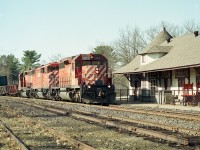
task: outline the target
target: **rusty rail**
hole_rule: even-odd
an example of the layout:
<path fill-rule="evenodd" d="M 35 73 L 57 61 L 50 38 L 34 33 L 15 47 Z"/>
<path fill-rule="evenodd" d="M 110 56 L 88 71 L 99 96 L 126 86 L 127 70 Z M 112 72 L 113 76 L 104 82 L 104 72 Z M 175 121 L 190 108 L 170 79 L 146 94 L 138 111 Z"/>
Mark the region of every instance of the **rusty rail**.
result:
<path fill-rule="evenodd" d="M 192 116 L 192 115 L 183 114 L 179 112 L 176 113 L 172 112 L 168 112 L 170 111 L 166 112 L 161 110 L 162 111 L 156 111 L 156 110 L 154 111 L 150 109 L 149 110 L 147 109 L 138 108 L 134 109 L 120 107 L 116 107 L 111 105 L 109 107 L 105 106 L 103 106 L 91 105 L 90 107 L 105 109 L 113 110 L 117 111 L 121 111 L 137 113 L 143 114 L 154 115 L 166 117 L 178 118 L 180 119 L 191 120 L 200 121 L 200 119 L 199 115 Z M 70 102 L 67 104 L 74 105 L 85 106 L 85 104 L 77 103 L 70 103 Z M 59 103 L 64 103 L 62 102 L 56 102 Z"/>
<path fill-rule="evenodd" d="M 180 114 L 173 114 L 164 112 L 160 112 L 149 110 L 132 109 L 130 109 L 124 108 L 111 106 L 109 107 L 101 106 L 102 107 L 101 108 L 113 110 L 118 111 L 122 111 L 129 112 L 138 113 L 145 114 L 154 115 L 167 117 L 178 118 L 182 119 L 191 120 L 200 121 L 200 117 L 198 116 L 194 116 L 182 114 L 178 113 Z M 93 107 L 100 107 L 100 106 L 90 106 Z"/>
<path fill-rule="evenodd" d="M 24 118 L 26 118 L 26 121 L 31 122 L 33 124 L 37 123 L 36 124 L 42 128 L 44 128 L 55 135 L 61 139 L 66 141 L 78 148 L 78 149 L 83 150 L 95 150 L 95 148 L 84 143 L 70 137 L 65 135 L 66 134 L 64 134 L 46 126 L 42 125 L 43 124 L 38 122 L 40 121 L 35 122 L 35 123 L 29 119 L 28 118 L 24 116 Z M 22 102 L 20 103 L 24 103 L 24 104 L 38 108 L 51 112 L 58 114 L 64 115 L 68 115 L 70 113 L 68 112 L 56 109 L 50 108 L 49 108 L 35 104 L 31 104 L 28 102 Z"/>
<path fill-rule="evenodd" d="M 189 141 L 187 138 L 182 138 L 176 137 L 172 135 L 166 135 L 168 134 L 158 132 L 132 126 L 129 126 L 125 124 L 116 124 L 116 122 L 109 121 L 101 119 L 99 119 L 83 115 L 78 114 L 74 112 L 69 112 L 62 110 L 61 110 L 58 108 L 50 108 L 46 106 L 41 106 L 37 104 L 30 104 L 30 100 L 27 104 L 27 101 L 25 104 L 35 107 L 43 109 L 59 114 L 65 115 L 69 115 L 70 114 L 72 116 L 81 118 L 100 123 L 118 128 L 124 129 L 126 130 L 140 134 L 143 134 L 153 136 L 157 138 L 174 142 L 185 145 L 188 145 Z M 115 117 L 112 116 L 113 119 L 117 119 L 135 123 L 139 123 L 144 124 L 151 126 L 158 127 L 160 128 L 174 131 L 174 130 L 178 132 L 189 133 L 189 132 L 194 135 L 199 135 L 199 131 L 189 129 L 173 127 L 165 125 L 159 124 L 155 125 L 157 124 L 141 121 L 135 120 L 127 118 L 123 118 Z M 114 108 L 110 107 L 94 106 L 93 105 L 89 107 L 98 107 L 106 109 L 119 110 L 124 111 L 135 112 L 139 113 L 141 111 L 135 110 L 127 110 L 123 108 Z M 142 111 L 142 113 L 146 113 L 147 112 Z M 156 112 L 152 113 L 153 114 Z M 75 103 L 74 105 L 76 105 Z M 81 105 L 83 105 L 82 103 Z"/>
<path fill-rule="evenodd" d="M 1 126 L 5 129 L 3 130 L 7 130 L 6 131 L 17 144 L 24 150 L 31 150 L 17 137 L 7 125 L 0 120 L 0 122 Z"/>
<path fill-rule="evenodd" d="M 188 139 L 174 136 L 172 135 L 167 135 L 167 134 L 156 131 L 149 130 L 133 126 L 131 126 L 124 124 L 117 123 L 114 121 L 108 121 L 105 119 L 101 119 L 89 116 L 82 115 L 74 112 L 68 112 L 61 110 L 60 110 L 53 108 L 49 108 L 35 104 L 29 104 L 25 103 L 28 105 L 43 109 L 59 114 L 66 115 L 70 114 L 70 116 L 71 116 L 84 119 L 98 123 L 99 123 L 110 126 L 126 130 L 139 134 L 142 134 L 165 140 L 178 143 L 184 145 L 188 145 L 189 141 Z"/>
<path fill-rule="evenodd" d="M 54 136 L 59 137 L 59 139 L 63 141 L 67 141 L 67 142 L 81 150 L 94 150 L 96 149 L 84 143 L 70 137 L 56 130 L 46 126 L 42 124 L 43 123 L 39 121 L 35 122 L 31 120 L 27 117 L 24 116 L 24 117 L 26 120 L 27 121 L 32 123 L 33 124 L 37 124 L 37 126 L 41 128 L 45 128 L 45 130 L 53 134 Z M 59 113 L 61 112 L 59 111 L 58 111 Z"/>
<path fill-rule="evenodd" d="M 115 119 L 116 120 L 128 122 L 132 123 L 141 124 L 146 126 L 155 127 L 171 131 L 174 131 L 172 132 L 176 131 L 176 132 L 188 134 L 196 136 L 200 136 L 200 130 L 196 130 L 185 128 L 174 126 L 167 125 L 163 124 L 155 123 L 141 120 L 133 119 L 134 118 L 117 117 L 109 115 L 105 115 L 97 114 L 100 116 L 107 118 Z M 90 112 L 77 111 L 75 112 L 80 113 L 91 114 Z"/>
<path fill-rule="evenodd" d="M 119 123 L 116 123 L 116 121 L 108 121 L 104 119 L 101 119 L 89 116 L 82 115 L 80 114 L 72 113 L 71 116 L 84 119 L 98 123 L 99 123 L 110 126 L 126 130 L 139 134 L 142 134 L 152 136 L 156 138 L 157 138 L 169 141 L 178 143 L 184 145 L 188 145 L 189 141 L 188 139 L 184 138 L 179 138 L 175 136 L 171 135 L 167 135 L 167 134 L 156 131 L 149 130 L 137 127 Z"/>

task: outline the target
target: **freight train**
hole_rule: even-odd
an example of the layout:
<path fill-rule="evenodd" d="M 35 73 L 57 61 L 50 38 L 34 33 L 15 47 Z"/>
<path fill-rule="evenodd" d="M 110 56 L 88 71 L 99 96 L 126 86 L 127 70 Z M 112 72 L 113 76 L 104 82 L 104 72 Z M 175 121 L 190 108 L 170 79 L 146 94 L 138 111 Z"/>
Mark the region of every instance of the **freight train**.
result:
<path fill-rule="evenodd" d="M 8 86 L 7 76 L 0 76 L 0 95 L 10 95 L 14 96 L 18 95 L 18 85 L 16 84 L 9 84 Z"/>
<path fill-rule="evenodd" d="M 95 54 L 89 53 L 91 54 L 81 54 L 63 59 L 58 62 L 52 62 L 30 70 L 20 73 L 18 78 L 19 82 L 16 86 L 18 90 L 16 91 L 18 95 L 22 97 L 35 98 L 40 98 L 58 100 L 64 100 L 78 102 L 90 103 L 94 103 L 109 104 L 114 102 L 116 95 L 114 86 L 112 82 L 112 74 L 111 70 L 108 66 L 108 61 L 103 55 L 99 54 Z M 1 95 L 1 89 L 0 92 Z M 6 93 L 9 94 L 9 92 Z"/>

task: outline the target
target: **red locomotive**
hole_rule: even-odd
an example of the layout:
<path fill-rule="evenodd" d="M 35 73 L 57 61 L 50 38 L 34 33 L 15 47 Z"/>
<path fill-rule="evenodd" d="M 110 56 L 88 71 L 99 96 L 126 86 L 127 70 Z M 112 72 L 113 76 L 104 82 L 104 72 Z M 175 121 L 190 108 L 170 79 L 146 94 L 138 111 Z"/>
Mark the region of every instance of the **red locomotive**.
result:
<path fill-rule="evenodd" d="M 112 83 L 112 76 L 111 71 L 108 67 L 108 61 L 103 55 L 99 54 L 82 54 L 70 57 L 63 59 L 59 62 L 53 62 L 46 65 L 41 66 L 35 69 L 24 72 L 19 75 L 19 92 L 21 96 L 26 97 L 30 97 L 51 99 L 60 100 L 60 99 L 65 100 L 80 102 L 91 103 L 112 103 L 115 99 L 116 93 L 115 95 L 114 86 Z"/>
<path fill-rule="evenodd" d="M 42 98 L 51 99 L 52 97 L 51 95 L 52 87 L 58 87 L 58 79 L 59 63 L 57 62 L 53 62 L 48 64 L 38 67 L 38 68 L 23 72 L 24 73 L 19 74 L 19 85 L 18 89 L 21 97 L 29 97 Z M 56 79 L 57 77 L 57 81 Z"/>

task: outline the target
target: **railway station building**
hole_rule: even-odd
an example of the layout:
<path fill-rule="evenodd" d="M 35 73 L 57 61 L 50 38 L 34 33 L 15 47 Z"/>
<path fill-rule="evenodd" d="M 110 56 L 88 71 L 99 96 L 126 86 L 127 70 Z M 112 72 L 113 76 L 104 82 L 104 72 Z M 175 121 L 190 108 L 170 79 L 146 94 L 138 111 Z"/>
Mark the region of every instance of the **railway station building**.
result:
<path fill-rule="evenodd" d="M 179 102 L 184 101 L 186 96 L 192 99 L 195 95 L 199 95 L 200 84 L 200 35 L 198 31 L 177 37 L 172 37 L 164 28 L 152 41 L 152 42 L 145 47 L 130 63 L 119 69 L 114 72 L 114 74 L 121 74 L 125 76 L 129 81 L 130 88 L 129 92 L 129 96 L 130 100 L 136 100 L 146 102 L 164 103 Z"/>

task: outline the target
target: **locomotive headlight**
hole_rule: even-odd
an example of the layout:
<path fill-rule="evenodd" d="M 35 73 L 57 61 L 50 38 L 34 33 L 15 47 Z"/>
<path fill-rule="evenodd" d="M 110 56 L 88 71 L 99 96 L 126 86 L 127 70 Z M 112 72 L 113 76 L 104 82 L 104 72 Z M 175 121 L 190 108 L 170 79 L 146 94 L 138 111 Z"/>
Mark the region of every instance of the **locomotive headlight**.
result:
<path fill-rule="evenodd" d="M 111 88 L 111 85 L 108 85 L 108 88 Z"/>
<path fill-rule="evenodd" d="M 96 68 L 96 72 L 98 75 L 99 71 L 99 68 L 97 66 Z"/>
<path fill-rule="evenodd" d="M 90 84 L 89 86 L 88 84 L 88 88 L 91 88 Z"/>

